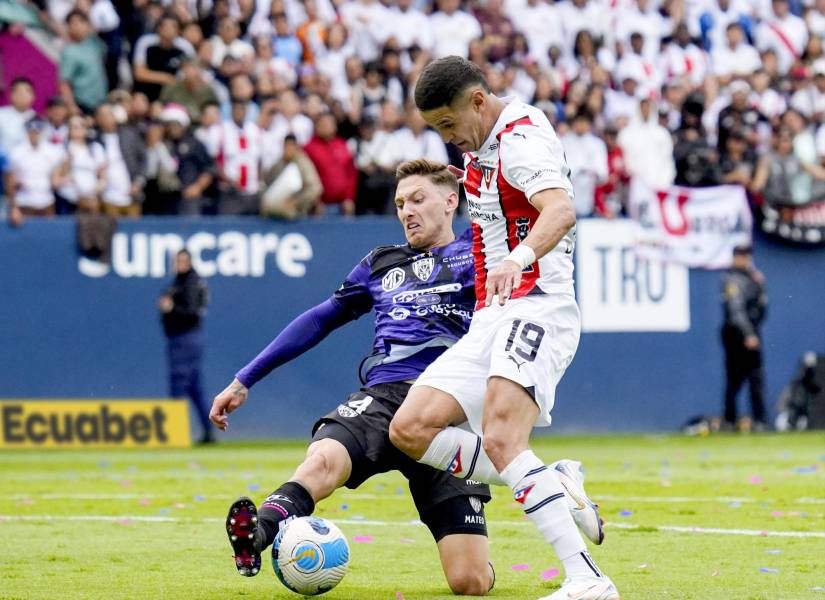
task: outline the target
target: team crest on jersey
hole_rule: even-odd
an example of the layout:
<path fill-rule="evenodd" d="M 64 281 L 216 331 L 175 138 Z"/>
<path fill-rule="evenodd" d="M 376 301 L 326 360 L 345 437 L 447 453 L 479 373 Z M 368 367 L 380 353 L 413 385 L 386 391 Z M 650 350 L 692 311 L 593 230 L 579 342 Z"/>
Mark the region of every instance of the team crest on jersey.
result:
<path fill-rule="evenodd" d="M 450 474 L 460 473 L 462 471 L 461 450 L 460 446 L 447 469 Z"/>
<path fill-rule="evenodd" d="M 524 504 L 527 497 L 534 487 L 535 487 L 536 483 L 534 482 L 530 484 L 519 489 L 515 491 L 514 496 L 515 501 Z"/>
<path fill-rule="evenodd" d="M 390 270 L 382 279 L 382 289 L 387 292 L 397 289 L 405 280 L 406 276 L 404 270 L 396 267 Z"/>
<path fill-rule="evenodd" d="M 493 175 L 495 172 L 495 167 L 483 165 L 480 166 L 482 172 L 482 176 L 485 186 L 489 189 L 492 181 Z"/>
<path fill-rule="evenodd" d="M 434 265 L 434 257 L 428 257 L 426 258 L 420 259 L 413 263 L 412 268 L 413 272 L 420 280 L 425 282 L 428 281 L 433 271 Z"/>
<path fill-rule="evenodd" d="M 482 508 L 482 504 L 479 498 L 472 495 L 469 499 L 471 506 L 476 513 L 480 512 Z"/>

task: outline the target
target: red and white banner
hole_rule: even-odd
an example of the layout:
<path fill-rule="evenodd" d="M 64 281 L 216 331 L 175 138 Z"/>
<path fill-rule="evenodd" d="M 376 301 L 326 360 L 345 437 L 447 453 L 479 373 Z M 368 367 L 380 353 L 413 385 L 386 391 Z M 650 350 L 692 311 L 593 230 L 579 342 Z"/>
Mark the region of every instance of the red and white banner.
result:
<path fill-rule="evenodd" d="M 731 265 L 733 247 L 751 242 L 753 220 L 744 188 L 736 185 L 729 185 L 698 188 L 673 187 L 663 190 L 652 190 L 636 179 L 631 186 L 629 198 L 629 213 L 636 225 L 636 253 L 641 258 L 679 263 L 687 266 L 711 269 L 727 268 Z"/>

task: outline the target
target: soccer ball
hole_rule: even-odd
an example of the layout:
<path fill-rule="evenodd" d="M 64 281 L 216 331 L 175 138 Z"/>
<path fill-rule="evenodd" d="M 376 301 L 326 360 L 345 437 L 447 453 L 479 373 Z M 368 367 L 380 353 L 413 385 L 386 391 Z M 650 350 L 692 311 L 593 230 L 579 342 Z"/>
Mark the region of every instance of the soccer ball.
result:
<path fill-rule="evenodd" d="M 280 528 L 273 544 L 272 563 L 276 574 L 280 580 L 288 589 L 306 596 L 322 594 L 334 588 L 343 578 L 347 571 L 350 556 L 348 543 L 344 535 L 334 523 L 322 518 L 309 516 L 293 519 Z"/>

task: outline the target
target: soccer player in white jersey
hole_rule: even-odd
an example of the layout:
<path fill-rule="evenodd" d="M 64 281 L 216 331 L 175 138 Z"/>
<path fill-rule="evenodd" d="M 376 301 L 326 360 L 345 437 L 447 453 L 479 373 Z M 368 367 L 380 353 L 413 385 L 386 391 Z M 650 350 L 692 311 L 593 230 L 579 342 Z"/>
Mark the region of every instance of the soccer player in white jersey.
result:
<path fill-rule="evenodd" d="M 567 572 L 563 586 L 545 600 L 619 600 L 617 588 L 596 566 L 566 507 L 565 490 L 584 508 L 594 507 L 570 471 L 546 466 L 528 447 L 533 426 L 549 426 L 556 386 L 576 352 L 580 333 L 580 317 L 574 294 L 572 257 L 576 221 L 569 173 L 560 141 L 541 110 L 512 98 L 499 98 L 493 95 L 479 67 L 461 57 L 450 56 L 432 62 L 423 70 L 415 89 L 415 102 L 425 120 L 446 140 L 464 150 L 465 174 L 464 183 L 473 230 L 477 305 L 468 333 L 421 374 L 390 425 L 392 443 L 418 461 L 465 478 L 508 485 L 528 516 L 553 547 Z M 598 536 L 588 536 L 598 544 L 603 536 L 597 522 Z M 472 431 L 455 427 L 467 420 Z"/>

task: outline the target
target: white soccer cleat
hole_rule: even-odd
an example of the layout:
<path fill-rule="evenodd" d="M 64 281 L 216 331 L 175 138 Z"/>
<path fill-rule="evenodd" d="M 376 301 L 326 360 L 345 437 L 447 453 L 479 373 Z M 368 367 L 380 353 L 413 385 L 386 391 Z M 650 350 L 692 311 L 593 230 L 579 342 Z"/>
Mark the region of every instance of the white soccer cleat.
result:
<path fill-rule="evenodd" d="M 616 587 L 607 577 L 601 577 L 596 577 L 578 578 L 574 580 L 565 580 L 561 588 L 552 594 L 539 599 L 540 600 L 621 600 Z"/>
<path fill-rule="evenodd" d="M 603 522 L 599 514 L 599 507 L 588 498 L 584 489 L 584 475 L 582 471 L 580 462 L 567 459 L 563 459 L 549 465 L 554 470 L 566 492 L 568 507 L 575 522 L 582 533 L 594 544 L 599 545 L 604 541 Z"/>

